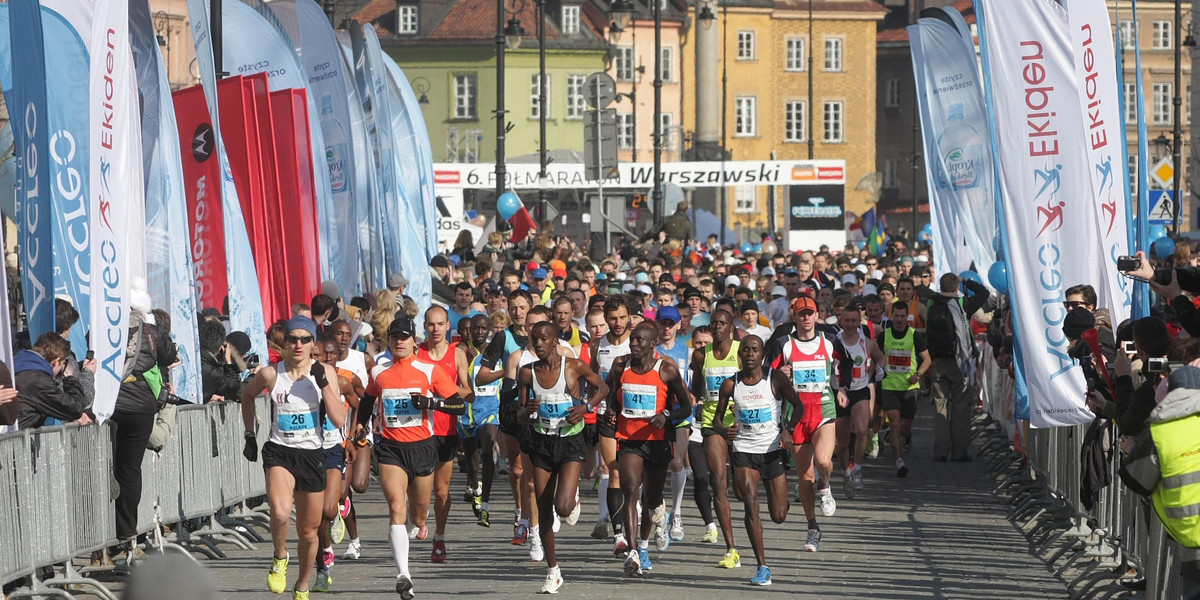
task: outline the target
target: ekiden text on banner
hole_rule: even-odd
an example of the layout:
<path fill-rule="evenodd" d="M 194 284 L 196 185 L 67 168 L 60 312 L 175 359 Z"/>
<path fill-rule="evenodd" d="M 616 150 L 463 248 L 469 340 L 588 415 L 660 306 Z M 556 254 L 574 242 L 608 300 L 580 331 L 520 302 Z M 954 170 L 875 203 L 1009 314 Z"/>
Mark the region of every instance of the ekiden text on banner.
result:
<path fill-rule="evenodd" d="M 1117 257 L 1129 255 L 1127 231 L 1130 208 L 1124 187 L 1129 178 L 1124 132 L 1112 29 L 1105 0 L 1073 0 L 1068 6 L 1081 111 L 1085 119 L 1082 143 L 1087 155 L 1094 196 L 1089 199 L 1097 227 L 1096 235 L 1087 239 L 1096 241 L 1095 252 L 1104 258 L 1099 280 L 1095 281 L 1099 299 L 1098 308 L 1109 309 L 1113 324 L 1119 324 L 1129 317 L 1132 304 L 1132 283 L 1117 270 Z"/>
<path fill-rule="evenodd" d="M 1052 0 L 977 0 L 976 5 L 984 51 L 984 77 L 992 79 L 988 88 L 1003 209 L 1003 226 L 1014 322 L 1020 354 L 1020 369 L 1029 390 L 1030 424 L 1037 428 L 1087 423 L 1094 417 L 1085 406 L 1085 382 L 1081 370 L 1067 352 L 1069 343 L 1062 330 L 1067 311 L 1063 304 L 1065 290 L 1072 285 L 1098 282 L 1102 263 L 1090 246 L 1081 246 L 1079 241 L 1093 239 L 1096 233 L 1088 161 L 1080 142 L 1083 133 L 1067 13 Z"/>
<path fill-rule="evenodd" d="M 95 383 L 94 415 L 102 422 L 112 415 L 124 374 L 129 318 L 129 284 L 132 277 L 128 245 L 143 244 L 142 227 L 130 227 L 130 215 L 142 212 L 129 210 L 132 204 L 144 205 L 144 190 L 138 96 L 135 70 L 129 39 L 127 0 L 98 0 L 91 35 L 90 113 L 91 177 L 90 195 L 92 286 L 90 345 L 98 361 Z"/>

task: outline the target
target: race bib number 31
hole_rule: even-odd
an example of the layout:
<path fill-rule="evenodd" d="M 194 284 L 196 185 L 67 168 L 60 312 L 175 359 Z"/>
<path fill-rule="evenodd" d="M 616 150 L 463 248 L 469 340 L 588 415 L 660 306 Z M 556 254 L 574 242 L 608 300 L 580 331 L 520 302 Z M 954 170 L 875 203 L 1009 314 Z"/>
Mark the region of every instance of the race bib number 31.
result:
<path fill-rule="evenodd" d="M 548 394 L 540 398 L 537 413 L 538 425 L 547 430 L 555 430 L 568 424 L 567 419 L 568 412 L 573 404 L 572 398 L 566 394 Z"/>

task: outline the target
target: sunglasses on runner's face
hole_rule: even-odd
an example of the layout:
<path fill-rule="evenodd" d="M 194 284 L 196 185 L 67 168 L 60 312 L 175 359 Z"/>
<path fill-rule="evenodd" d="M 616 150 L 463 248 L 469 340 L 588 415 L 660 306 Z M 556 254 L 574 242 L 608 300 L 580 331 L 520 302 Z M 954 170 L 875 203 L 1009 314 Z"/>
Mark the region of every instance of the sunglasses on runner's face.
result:
<path fill-rule="evenodd" d="M 285 335 L 285 342 L 289 344 L 294 344 L 298 343 L 303 344 L 308 344 L 313 342 L 313 336 L 303 336 Z"/>

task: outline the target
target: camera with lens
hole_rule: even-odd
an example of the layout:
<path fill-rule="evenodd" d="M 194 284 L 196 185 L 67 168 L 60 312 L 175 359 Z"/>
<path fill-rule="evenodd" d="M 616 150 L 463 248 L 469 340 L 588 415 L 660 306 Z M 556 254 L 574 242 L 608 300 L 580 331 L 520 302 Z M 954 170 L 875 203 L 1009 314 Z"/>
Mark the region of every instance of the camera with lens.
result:
<path fill-rule="evenodd" d="M 248 370 L 254 370 L 260 366 L 260 357 L 255 353 L 250 353 L 244 356 L 245 365 Z"/>

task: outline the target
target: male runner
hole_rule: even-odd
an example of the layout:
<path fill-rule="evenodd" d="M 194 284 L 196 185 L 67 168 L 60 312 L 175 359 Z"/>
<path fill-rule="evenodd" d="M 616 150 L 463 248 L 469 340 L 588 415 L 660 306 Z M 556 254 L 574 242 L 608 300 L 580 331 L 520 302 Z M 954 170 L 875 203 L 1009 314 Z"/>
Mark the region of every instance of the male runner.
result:
<path fill-rule="evenodd" d="M 458 429 L 464 452 L 468 482 L 473 509 L 479 526 L 490 527 L 489 501 L 495 473 L 493 442 L 497 437 L 500 381 L 482 386 L 473 384 L 476 401 L 469 404 L 460 419 Z M 471 319 L 470 338 L 472 347 L 481 351 L 471 357 L 469 380 L 473 382 L 481 367 L 482 355 L 481 350 L 486 347 L 490 331 L 489 320 L 485 315 L 477 315 Z"/>
<path fill-rule="evenodd" d="M 647 322 L 635 327 L 629 340 L 630 355 L 615 362 L 610 380 L 616 382 L 616 386 L 609 395 L 609 412 L 606 419 L 615 426 L 616 438 L 620 441 L 619 460 L 627 531 L 639 533 L 637 549 L 629 549 L 624 568 L 627 575 L 638 576 L 652 568 L 648 547 L 651 533 L 655 534 L 656 548 L 661 552 L 670 546 L 666 509 L 662 499 L 668 466 L 672 459 L 675 430 L 673 423 L 687 417 L 691 410 L 691 401 L 677 366 L 673 361 L 657 358 L 655 349 L 659 334 L 657 327 Z M 640 528 L 637 506 L 642 499 Z"/>
<path fill-rule="evenodd" d="M 323 448 L 327 451 L 326 466 L 326 482 L 321 522 L 318 531 L 320 553 L 316 562 L 317 576 L 313 591 L 328 592 L 332 584 L 331 569 L 334 563 L 332 523 L 339 515 L 339 509 L 346 491 L 343 482 L 347 461 L 345 428 L 337 428 L 327 416 L 323 423 Z M 336 369 L 338 377 L 338 391 L 342 398 L 348 423 L 358 406 L 359 398 L 365 390 L 354 374 L 344 369 Z M 323 364 L 332 365 L 339 354 L 338 343 L 331 338 L 322 338 L 313 346 L 313 359 Z"/>
<path fill-rule="evenodd" d="M 519 414 L 522 422 L 532 425 L 533 430 L 528 443 L 540 519 L 539 534 L 549 570 L 540 593 L 556 594 L 564 582 L 557 561 L 554 522 L 555 514 L 567 518 L 578 509 L 578 484 L 580 468 L 584 460 L 583 417 L 589 408 L 580 400 L 583 390 L 580 379 L 589 384 L 590 394 L 587 404 L 595 408 L 608 392 L 607 385 L 580 360 L 563 356 L 558 352 L 558 328 L 550 322 L 540 322 L 533 326 L 530 343 L 537 358 L 533 364 L 520 367 L 516 395 L 523 401 L 523 409 Z"/>
<path fill-rule="evenodd" d="M 672 459 L 669 466 L 673 502 L 670 514 L 670 538 L 674 541 L 682 541 L 685 536 L 681 514 L 684 491 L 686 486 L 687 474 L 684 469 L 684 463 L 689 448 L 689 434 L 693 425 L 692 414 L 676 424 L 677 432 L 675 439 Z M 691 389 L 691 372 L 689 368 L 691 349 L 678 339 L 682 318 L 678 309 L 669 305 L 659 307 L 656 317 L 660 335 L 659 344 L 656 349 L 660 356 L 674 361 L 684 380 L 685 389 Z M 690 404 L 695 405 L 694 398 Z"/>
<path fill-rule="evenodd" d="M 916 411 L 916 395 L 922 379 L 932 365 L 924 336 L 908 324 L 908 305 L 898 301 L 892 305 L 893 318 L 891 326 L 882 330 L 879 335 L 878 344 L 887 356 L 885 374 L 881 387 L 881 404 L 889 419 L 891 430 L 891 442 L 896 459 L 897 477 L 905 477 L 909 470 L 902 458 L 911 436 L 912 421 Z"/>
<path fill-rule="evenodd" d="M 336 320 L 331 326 L 334 339 L 337 343 L 340 351 L 335 366 L 339 369 L 344 369 L 354 374 L 364 388 L 370 384 L 370 374 L 376 366 L 373 357 L 350 347 L 354 337 L 351 325 L 343 320 Z M 342 558 L 354 560 L 361 557 L 361 543 L 359 537 L 355 509 L 353 505 L 353 489 L 348 489 L 342 510 L 347 533 L 351 538 Z M 370 462 L 373 454 L 369 451 L 357 452 L 354 461 L 349 461 L 350 476 L 347 481 L 361 481 L 369 484 Z M 359 491 L 365 492 L 365 488 Z"/>
<path fill-rule="evenodd" d="M 325 468 L 327 453 L 322 447 L 321 424 L 327 416 L 337 428 L 345 426 L 345 411 L 337 388 L 329 383 L 338 379 L 334 368 L 312 360 L 312 350 L 317 330 L 316 322 L 304 317 L 292 317 L 285 327 L 285 357 L 274 369 L 260 369 L 243 390 L 241 398 L 245 438 L 244 456 L 251 462 L 257 462 L 259 451 L 255 433 L 256 397 L 266 392 L 271 402 L 271 425 L 267 443 L 261 448 L 268 500 L 271 511 L 270 525 L 274 554 L 267 580 L 269 590 L 276 594 L 284 592 L 289 558 L 286 542 L 294 502 L 297 520 L 299 571 L 292 600 L 308 600 L 309 582 L 317 555 L 318 537 L 317 533 L 322 513 L 322 500 L 326 485 Z"/>
<path fill-rule="evenodd" d="M 704 402 L 700 416 L 700 424 L 705 454 L 705 462 L 709 475 L 717 519 L 728 550 L 718 566 L 725 568 L 735 568 L 740 566 L 740 555 L 735 546 L 731 521 L 731 510 L 727 494 L 727 467 L 729 444 L 713 428 L 720 389 L 723 382 L 740 370 L 739 342 L 733 339 L 734 327 L 734 317 L 728 310 L 718 309 L 711 318 L 713 342 L 695 351 L 691 363 L 694 394 Z M 725 427 L 733 424 L 733 413 L 725 416 Z"/>
<path fill-rule="evenodd" d="M 765 483 L 769 513 L 773 522 L 780 524 L 784 522 L 789 508 L 786 475 L 786 455 L 780 444 L 780 433 L 783 422 L 782 401 L 792 407 L 789 427 L 797 424 L 804 413 L 803 404 L 783 373 L 763 367 L 764 343 L 760 336 L 750 335 L 741 341 L 739 352 L 742 367 L 738 374 L 722 383 L 713 429 L 732 442 L 731 464 L 734 470 L 735 488 L 744 505 L 744 520 L 758 566 L 756 574 L 750 583 L 762 586 L 771 585 L 771 571 L 766 563 L 761 519 L 759 514 L 758 487 L 760 479 Z M 725 417 L 730 404 L 736 405 L 736 421 L 732 427 L 725 427 Z"/>
<path fill-rule="evenodd" d="M 620 485 L 620 475 L 617 460 L 617 445 L 614 429 L 601 418 L 606 410 L 606 403 L 602 403 L 598 409 L 597 432 L 602 464 L 599 488 L 600 518 L 593 530 L 592 537 L 604 540 L 607 536 L 607 527 L 610 520 L 613 530 L 615 555 L 622 556 L 630 549 L 624 534 L 623 496 Z M 604 315 L 608 328 L 608 333 L 591 341 L 592 370 L 598 373 L 611 389 L 616 384 L 609 379 L 615 359 L 629 354 L 629 340 L 631 332 L 631 314 L 626 296 L 614 293 L 604 301 Z"/>
<path fill-rule="evenodd" d="M 456 417 L 444 412 L 434 412 L 434 436 L 436 440 L 438 464 L 434 477 L 435 515 L 435 528 L 431 562 L 442 563 L 446 561 L 445 528 L 451 506 L 450 484 L 453 473 L 453 463 L 458 445 Z M 450 343 L 448 339 L 450 325 L 447 310 L 440 306 L 434 305 L 425 311 L 424 324 L 427 340 L 421 344 L 417 354 L 420 359 L 437 365 L 459 388 L 459 395 L 464 398 L 473 398 L 473 391 L 469 383 L 468 371 L 470 363 L 458 342 Z M 426 530 L 425 522 L 427 518 L 429 495 L 414 497 L 412 504 L 414 525 L 422 531 Z"/>
<path fill-rule="evenodd" d="M 867 449 L 869 424 L 874 411 L 874 387 L 871 381 L 877 366 L 885 362 L 884 356 L 874 341 L 865 335 L 861 328 L 862 312 L 857 304 L 853 303 L 844 308 L 839 318 L 841 330 L 837 336 L 852 363 L 850 383 L 846 393 L 848 404 L 839 403 L 835 409 L 836 417 L 836 451 L 844 473 L 844 491 L 846 498 L 854 498 L 863 487 L 862 476 L 862 462 Z M 855 439 L 852 455 L 850 445 L 851 433 Z"/>
<path fill-rule="evenodd" d="M 388 327 L 388 340 L 393 362 L 389 367 L 377 367 L 371 384 L 361 404 L 358 426 L 366 426 L 375 403 L 379 400 L 376 422 L 381 430 L 381 439 L 375 448 L 379 464 L 380 481 L 389 507 L 389 538 L 398 571 L 395 590 L 403 599 L 409 600 L 416 596 L 409 569 L 409 537 L 405 523 L 409 514 L 408 489 L 410 481 L 416 481 L 415 492 L 418 497 L 429 497 L 432 486 L 432 475 L 438 464 L 437 446 L 434 437 L 434 412 L 443 412 L 456 416 L 465 410 L 464 401 L 459 388 L 444 371 L 433 364 L 416 357 L 415 326 L 408 317 L 400 315 Z"/>
<path fill-rule="evenodd" d="M 832 473 L 832 456 L 836 440 L 834 424 L 836 403 L 849 404 L 844 389 L 849 384 L 852 368 L 839 342 L 831 341 L 816 331 L 818 315 L 816 302 L 811 297 L 801 296 L 793 303 L 795 337 L 789 338 L 774 366 L 790 378 L 805 408 L 803 415 L 792 432 L 792 454 L 800 479 L 798 493 L 808 524 L 808 535 L 804 550 L 816 553 L 822 535 L 815 514 L 815 500 L 819 496 L 823 516 L 832 516 L 837 508 L 828 484 Z M 835 377 L 834 360 L 841 360 L 838 371 L 840 378 Z M 814 467 L 817 489 L 814 493 Z"/>

